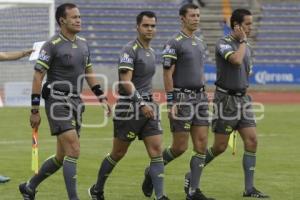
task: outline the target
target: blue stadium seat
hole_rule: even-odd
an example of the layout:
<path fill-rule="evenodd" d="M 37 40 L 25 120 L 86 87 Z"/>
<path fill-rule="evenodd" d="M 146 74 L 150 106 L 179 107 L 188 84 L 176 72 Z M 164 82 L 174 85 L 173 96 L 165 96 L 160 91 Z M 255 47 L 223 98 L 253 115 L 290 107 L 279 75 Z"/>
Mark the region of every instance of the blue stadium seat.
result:
<path fill-rule="evenodd" d="M 256 36 L 255 59 L 255 63 L 258 64 L 274 65 L 283 64 L 287 66 L 300 66 L 299 58 L 300 56 L 300 40 L 299 42 L 300 34 L 300 3 L 282 2 L 276 3 L 262 3 L 262 14 L 260 20 L 259 25 Z"/>

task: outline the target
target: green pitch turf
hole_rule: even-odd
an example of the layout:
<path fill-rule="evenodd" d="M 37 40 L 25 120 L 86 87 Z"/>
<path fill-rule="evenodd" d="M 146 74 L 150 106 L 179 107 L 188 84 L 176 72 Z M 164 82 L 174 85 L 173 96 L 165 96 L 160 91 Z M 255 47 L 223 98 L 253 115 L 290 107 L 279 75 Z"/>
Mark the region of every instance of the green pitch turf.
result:
<path fill-rule="evenodd" d="M 300 200 L 300 159 L 299 155 L 300 149 L 300 142 L 299 121 L 300 105 L 267 105 L 264 120 L 258 122 L 259 149 L 258 150 L 255 184 L 257 188 L 270 195 L 272 200 Z M 29 108 L 0 108 L 0 174 L 11 177 L 11 181 L 0 185 L 0 200 L 12 200 L 21 199 L 18 189 L 18 184 L 26 180 L 33 174 L 30 169 L 31 159 L 31 130 L 29 126 Z M 239 138 L 237 156 L 231 156 L 231 148 L 205 168 L 202 179 L 201 188 L 206 194 L 220 200 L 240 200 L 243 189 L 243 174 L 241 162 L 243 151 L 242 143 Z M 105 191 L 106 200 L 142 200 L 150 199 L 143 196 L 140 187 L 143 177 L 144 168 L 148 163 L 147 155 L 142 142 L 136 140 L 130 148 L 127 155 L 117 166 L 108 180 Z M 87 188 L 95 182 L 99 165 L 103 158 L 111 150 L 112 132 L 111 118 L 108 126 L 101 128 L 83 128 L 81 136 L 81 155 L 78 166 L 78 190 L 81 200 L 88 200 Z M 191 150 L 191 145 L 189 151 L 166 167 L 166 180 L 165 189 L 171 200 L 184 200 L 183 183 L 183 176 L 188 169 Z M 42 183 L 38 189 L 37 200 L 62 200 L 67 198 L 61 170 Z M 55 138 L 50 136 L 44 112 L 42 112 L 42 124 L 39 131 L 39 153 L 40 163 L 55 152 Z M 102 110 L 88 107 L 84 115 L 84 123 L 90 125 L 101 122 Z M 171 136 L 168 127 L 167 118 L 163 114 L 164 140 L 164 146 L 169 145 Z M 212 143 L 212 133 L 208 142 Z"/>

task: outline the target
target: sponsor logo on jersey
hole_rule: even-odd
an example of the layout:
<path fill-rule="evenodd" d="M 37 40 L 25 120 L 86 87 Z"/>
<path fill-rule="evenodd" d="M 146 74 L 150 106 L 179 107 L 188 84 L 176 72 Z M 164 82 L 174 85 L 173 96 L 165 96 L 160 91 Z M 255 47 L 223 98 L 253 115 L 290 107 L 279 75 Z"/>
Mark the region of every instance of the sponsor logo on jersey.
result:
<path fill-rule="evenodd" d="M 40 55 L 39 53 L 39 58 L 38 59 L 42 61 L 48 62 L 50 58 L 50 56 L 48 56 L 46 51 L 45 50 L 41 50 Z"/>
<path fill-rule="evenodd" d="M 166 45 L 164 51 L 163 49 L 163 54 L 175 54 L 175 49 L 171 48 L 170 45 Z"/>
<path fill-rule="evenodd" d="M 130 56 L 126 53 L 125 53 L 121 56 L 120 61 L 120 63 L 124 63 L 133 64 L 133 59 L 129 57 Z"/>
<path fill-rule="evenodd" d="M 220 49 L 221 53 L 222 53 L 227 50 L 232 50 L 232 47 L 230 45 L 226 44 L 220 44 Z"/>

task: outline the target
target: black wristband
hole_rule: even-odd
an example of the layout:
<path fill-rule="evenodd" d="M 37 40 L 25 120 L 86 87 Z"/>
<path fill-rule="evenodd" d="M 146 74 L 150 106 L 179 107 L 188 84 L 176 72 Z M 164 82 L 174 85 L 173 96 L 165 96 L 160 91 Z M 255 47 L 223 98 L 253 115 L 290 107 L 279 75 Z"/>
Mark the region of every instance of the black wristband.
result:
<path fill-rule="evenodd" d="M 31 97 L 31 105 L 34 106 L 39 106 L 40 104 L 40 94 L 32 94 Z"/>
<path fill-rule="evenodd" d="M 138 106 L 139 104 L 139 108 L 141 108 L 145 106 L 146 106 L 146 102 L 142 101 L 140 102 L 139 102 Z"/>
<path fill-rule="evenodd" d="M 104 93 L 102 90 L 100 85 L 98 84 L 94 86 L 91 88 L 91 89 L 96 96 L 98 97 L 103 95 Z"/>
<path fill-rule="evenodd" d="M 102 90 L 100 85 L 98 84 L 96 85 L 91 88 L 93 92 L 98 98 L 101 103 L 103 100 L 107 100 L 107 97 L 103 95 L 104 93 Z"/>

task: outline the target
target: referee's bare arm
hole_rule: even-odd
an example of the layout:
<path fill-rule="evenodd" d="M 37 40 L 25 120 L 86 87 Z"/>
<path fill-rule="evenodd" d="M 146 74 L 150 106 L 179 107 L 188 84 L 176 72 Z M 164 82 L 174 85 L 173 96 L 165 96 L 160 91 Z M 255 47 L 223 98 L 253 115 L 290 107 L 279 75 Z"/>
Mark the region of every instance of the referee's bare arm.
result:
<path fill-rule="evenodd" d="M 101 86 L 95 77 L 95 73 L 94 73 L 92 68 L 91 67 L 87 67 L 85 71 L 86 76 L 86 80 L 89 86 L 94 93 L 97 97 L 99 101 L 105 105 L 105 109 L 106 109 L 107 116 L 111 116 L 112 110 L 110 105 L 109 105 L 107 97 L 105 96 L 103 90 L 102 92 Z M 94 88 L 98 91 L 93 90 Z"/>
<path fill-rule="evenodd" d="M 38 100 L 38 103 L 32 103 L 31 113 L 30 118 L 30 124 L 32 128 L 38 128 L 41 122 L 41 118 L 39 112 L 39 105 L 41 90 L 42 86 L 42 82 L 44 77 L 46 73 L 46 70 L 42 71 L 35 70 L 33 77 L 32 88 L 32 102 Z M 33 99 L 33 96 L 37 97 L 39 99 Z"/>
<path fill-rule="evenodd" d="M 0 61 L 5 61 L 16 60 L 26 56 L 28 56 L 34 51 L 31 49 L 22 51 L 10 52 L 0 52 Z"/>
<path fill-rule="evenodd" d="M 234 53 L 229 56 L 228 61 L 232 64 L 237 65 L 241 65 L 243 61 L 244 57 L 246 53 L 246 43 L 247 37 L 243 29 L 243 28 L 238 25 L 237 24 L 234 28 L 234 34 L 236 38 L 240 43 L 238 50 L 234 52 Z"/>
<path fill-rule="evenodd" d="M 32 94 L 41 94 L 42 82 L 47 71 L 46 70 L 44 71 L 40 71 L 36 70 L 34 73 L 33 77 L 32 88 Z M 36 107 L 32 106 L 32 109 L 37 109 L 40 107 Z"/>
<path fill-rule="evenodd" d="M 173 64 L 170 68 L 166 69 L 168 68 L 164 68 L 163 72 L 164 82 L 165 92 L 172 92 L 173 90 L 173 76 L 172 78 L 175 68 L 175 64 Z"/>

